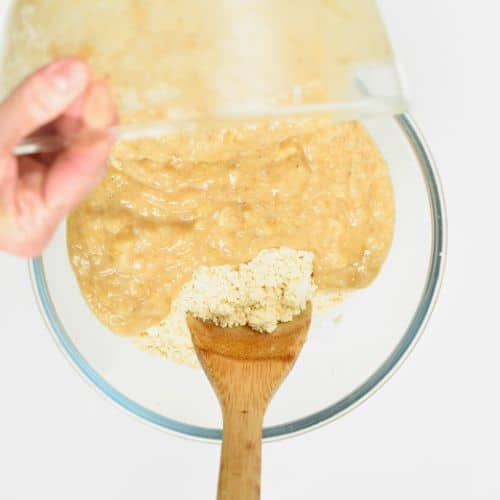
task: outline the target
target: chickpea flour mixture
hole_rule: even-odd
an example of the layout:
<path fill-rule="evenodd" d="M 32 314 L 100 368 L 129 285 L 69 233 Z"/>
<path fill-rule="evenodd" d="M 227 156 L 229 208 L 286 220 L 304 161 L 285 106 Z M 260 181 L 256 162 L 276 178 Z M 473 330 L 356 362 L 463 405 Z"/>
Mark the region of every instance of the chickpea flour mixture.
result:
<path fill-rule="evenodd" d="M 279 322 L 288 322 L 305 310 L 308 302 L 312 300 L 315 288 L 312 278 L 314 255 L 310 253 L 282 247 L 278 249 L 265 250 L 247 264 L 201 267 L 194 272 L 191 280 L 182 288 L 179 296 L 184 296 L 188 311 L 196 317 L 204 321 L 210 321 L 222 327 L 250 326 L 253 330 L 265 333 L 275 332 Z"/>

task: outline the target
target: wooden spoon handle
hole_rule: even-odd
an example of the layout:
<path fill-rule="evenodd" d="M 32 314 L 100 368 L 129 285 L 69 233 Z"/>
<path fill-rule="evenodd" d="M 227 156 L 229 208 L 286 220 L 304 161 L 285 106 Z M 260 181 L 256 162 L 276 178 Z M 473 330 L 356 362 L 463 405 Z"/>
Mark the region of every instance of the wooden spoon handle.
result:
<path fill-rule="evenodd" d="M 223 435 L 217 500 L 260 500 L 260 495 L 262 430 L 263 414 L 250 409 L 238 409 L 234 408 L 225 412 L 224 416 Z"/>

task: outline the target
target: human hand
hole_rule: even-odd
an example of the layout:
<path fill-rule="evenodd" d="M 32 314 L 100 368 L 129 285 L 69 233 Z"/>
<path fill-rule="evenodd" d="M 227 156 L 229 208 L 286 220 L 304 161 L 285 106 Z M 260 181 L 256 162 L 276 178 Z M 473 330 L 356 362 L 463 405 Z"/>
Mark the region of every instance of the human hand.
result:
<path fill-rule="evenodd" d="M 40 254 L 50 239 L 59 222 L 77 203 L 95 187 L 105 173 L 106 162 L 112 143 L 111 135 L 108 131 L 115 119 L 115 111 L 107 83 L 103 81 L 91 82 L 87 65 L 77 58 L 65 57 L 43 67 L 26 79 L 0 106 L 0 249 L 22 257 L 32 257 Z M 79 133 L 85 130 L 102 131 L 102 135 L 89 145 L 74 143 L 61 153 L 37 155 L 16 158 L 11 152 L 22 139 L 36 131 L 60 135 L 64 137 Z"/>

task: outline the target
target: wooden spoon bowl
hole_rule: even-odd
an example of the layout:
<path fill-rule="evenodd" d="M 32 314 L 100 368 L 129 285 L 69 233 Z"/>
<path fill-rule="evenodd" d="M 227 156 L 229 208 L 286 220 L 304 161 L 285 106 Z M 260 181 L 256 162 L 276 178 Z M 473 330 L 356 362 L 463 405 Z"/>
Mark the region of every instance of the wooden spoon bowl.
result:
<path fill-rule="evenodd" d="M 311 307 L 309 303 L 306 310 L 289 322 L 279 324 L 277 330 L 270 334 L 257 332 L 247 327 L 223 328 L 208 322 L 204 322 L 188 315 L 187 320 L 194 346 L 201 364 L 217 395 L 223 413 L 223 436 L 217 500 L 255 500 L 260 498 L 261 447 L 263 418 L 269 403 L 276 390 L 288 374 L 301 350 L 307 336 L 311 318 Z"/>

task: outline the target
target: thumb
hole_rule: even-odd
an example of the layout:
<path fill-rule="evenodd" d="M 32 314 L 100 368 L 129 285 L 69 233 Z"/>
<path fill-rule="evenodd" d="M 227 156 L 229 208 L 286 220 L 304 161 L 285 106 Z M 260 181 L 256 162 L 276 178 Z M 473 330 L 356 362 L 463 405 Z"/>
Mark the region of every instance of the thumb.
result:
<path fill-rule="evenodd" d="M 5 152 L 10 153 L 20 140 L 44 125 L 52 121 L 66 109 L 84 90 L 89 80 L 89 73 L 86 63 L 74 57 L 66 57 L 48 64 L 38 70 L 21 83 L 5 101 L 0 104 L 0 123 L 4 124 L 0 136 L 0 148 Z"/>

